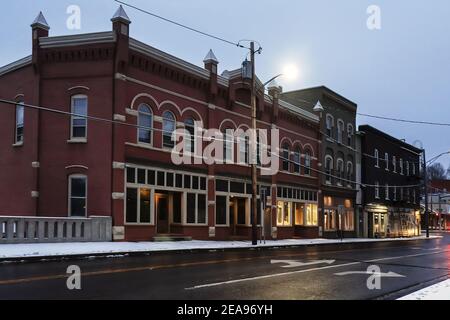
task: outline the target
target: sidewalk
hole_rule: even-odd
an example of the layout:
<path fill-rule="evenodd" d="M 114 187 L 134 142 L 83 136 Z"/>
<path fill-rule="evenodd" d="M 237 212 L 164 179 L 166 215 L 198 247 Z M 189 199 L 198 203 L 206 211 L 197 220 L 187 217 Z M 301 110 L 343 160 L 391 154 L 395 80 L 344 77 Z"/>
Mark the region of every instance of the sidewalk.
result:
<path fill-rule="evenodd" d="M 161 252 L 224 250 L 266 248 L 295 247 L 324 245 L 343 244 L 403 241 L 422 240 L 426 240 L 426 237 L 420 236 L 421 237 L 394 239 L 359 239 L 361 238 L 339 240 L 323 239 L 294 239 L 290 240 L 266 241 L 266 245 L 258 243 L 257 247 L 252 246 L 251 241 L 193 241 L 171 242 L 112 242 L 90 243 L 63 243 L 41 244 L 10 244 L 0 245 L 0 261 L 14 260 L 43 259 L 59 258 L 63 257 L 123 255 L 128 254 L 139 254 Z M 442 238 L 439 236 L 430 236 L 430 239 Z"/>
<path fill-rule="evenodd" d="M 397 300 L 450 300 L 450 279 L 449 279 L 415 292 Z"/>

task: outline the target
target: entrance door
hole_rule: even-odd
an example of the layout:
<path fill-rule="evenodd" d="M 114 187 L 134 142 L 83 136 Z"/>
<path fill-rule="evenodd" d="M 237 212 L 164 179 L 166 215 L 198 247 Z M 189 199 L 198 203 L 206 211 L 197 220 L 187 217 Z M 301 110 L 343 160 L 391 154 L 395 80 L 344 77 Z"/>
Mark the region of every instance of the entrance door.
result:
<path fill-rule="evenodd" d="M 160 234 L 165 234 L 169 233 L 169 199 L 167 195 L 164 195 L 158 194 L 156 195 L 155 196 L 156 203 L 157 225 L 157 233 Z"/>

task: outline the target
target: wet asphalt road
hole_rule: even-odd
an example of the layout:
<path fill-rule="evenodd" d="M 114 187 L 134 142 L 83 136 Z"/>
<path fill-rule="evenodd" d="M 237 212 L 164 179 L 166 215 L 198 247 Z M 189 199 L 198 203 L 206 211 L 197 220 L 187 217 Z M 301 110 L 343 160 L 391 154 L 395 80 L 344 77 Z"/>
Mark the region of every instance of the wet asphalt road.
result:
<path fill-rule="evenodd" d="M 63 261 L 0 264 L 0 299 L 161 299 L 226 300 L 309 299 L 337 299 L 341 300 L 394 299 L 450 276 L 450 234 L 446 233 L 441 239 L 417 241 L 401 241 L 384 243 L 342 245 L 283 249 L 188 253 L 157 254 L 137 257 L 125 257 Z M 81 270 L 81 290 L 68 290 L 66 285 L 67 277 L 66 271 L 69 265 L 78 265 Z M 381 277 L 372 278 L 372 285 L 380 280 L 380 289 L 369 290 L 367 285 L 369 265 L 379 267 Z"/>

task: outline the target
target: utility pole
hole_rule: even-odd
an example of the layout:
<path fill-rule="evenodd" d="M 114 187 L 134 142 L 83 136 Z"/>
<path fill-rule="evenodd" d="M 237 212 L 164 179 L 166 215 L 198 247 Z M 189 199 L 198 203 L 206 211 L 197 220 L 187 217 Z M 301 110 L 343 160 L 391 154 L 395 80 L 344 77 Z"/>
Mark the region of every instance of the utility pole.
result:
<path fill-rule="evenodd" d="M 251 208 L 253 221 L 252 222 L 252 245 L 256 246 L 258 244 L 257 239 L 257 177 L 257 123 L 256 119 L 257 115 L 256 104 L 256 83 L 255 60 L 255 45 L 252 41 L 250 45 L 251 65 L 252 76 L 251 81 L 251 100 L 252 118 L 252 131 L 253 131 L 251 136 L 253 140 L 251 144 L 252 148 L 252 162 L 251 166 L 252 174 L 252 203 Z"/>
<path fill-rule="evenodd" d="M 424 211 L 425 220 L 426 236 L 428 239 L 430 235 L 429 232 L 429 219 L 428 200 L 428 191 L 427 186 L 428 182 L 427 169 L 426 158 L 426 154 L 425 149 L 422 150 L 423 154 L 423 173 L 424 177 L 423 178 L 424 184 L 425 204 L 425 213 Z"/>

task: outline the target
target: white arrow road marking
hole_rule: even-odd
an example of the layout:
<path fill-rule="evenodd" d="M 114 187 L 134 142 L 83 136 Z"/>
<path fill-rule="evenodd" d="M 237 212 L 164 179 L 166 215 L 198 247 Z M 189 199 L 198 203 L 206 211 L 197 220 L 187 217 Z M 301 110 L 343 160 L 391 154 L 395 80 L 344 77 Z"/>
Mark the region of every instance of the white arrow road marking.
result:
<path fill-rule="evenodd" d="M 390 272 L 392 271 L 385 273 L 379 272 L 361 271 L 346 271 L 348 272 L 335 273 L 336 276 L 344 276 L 357 274 L 360 275 L 372 275 L 380 277 L 386 277 L 395 278 L 406 277 L 406 276 L 398 274 L 394 272 Z"/>
<path fill-rule="evenodd" d="M 319 260 L 308 262 L 303 262 L 295 260 L 271 260 L 271 264 L 287 264 L 281 267 L 284 268 L 291 268 L 307 266 L 321 264 L 326 264 L 330 265 L 334 263 L 336 260 Z"/>

